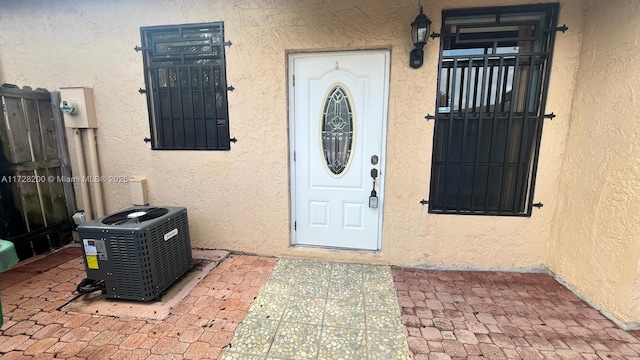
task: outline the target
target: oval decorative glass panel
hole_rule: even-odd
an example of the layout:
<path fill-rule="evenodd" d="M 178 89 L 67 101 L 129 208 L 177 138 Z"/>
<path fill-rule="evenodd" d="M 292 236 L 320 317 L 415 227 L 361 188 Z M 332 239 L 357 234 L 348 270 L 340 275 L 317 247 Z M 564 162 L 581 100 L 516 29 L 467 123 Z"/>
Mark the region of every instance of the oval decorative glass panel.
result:
<path fill-rule="evenodd" d="M 322 119 L 322 145 L 324 156 L 328 168 L 334 175 L 339 175 L 346 169 L 351 155 L 354 132 L 353 116 L 351 100 L 346 90 L 341 85 L 335 85 L 329 92 L 324 104 L 324 109 Z"/>

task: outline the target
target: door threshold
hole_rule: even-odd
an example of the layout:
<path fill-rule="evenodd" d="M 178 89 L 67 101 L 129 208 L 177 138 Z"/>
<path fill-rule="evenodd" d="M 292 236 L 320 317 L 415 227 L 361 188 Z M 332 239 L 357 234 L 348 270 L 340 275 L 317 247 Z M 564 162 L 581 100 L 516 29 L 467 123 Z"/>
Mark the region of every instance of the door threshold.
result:
<path fill-rule="evenodd" d="M 363 249 L 357 248 L 341 247 L 323 246 L 319 245 L 303 244 L 293 244 L 290 248 L 299 248 L 303 249 L 307 248 L 314 249 L 320 249 L 332 251 L 336 252 L 337 251 L 354 251 L 372 253 L 380 252 L 380 249 Z"/>

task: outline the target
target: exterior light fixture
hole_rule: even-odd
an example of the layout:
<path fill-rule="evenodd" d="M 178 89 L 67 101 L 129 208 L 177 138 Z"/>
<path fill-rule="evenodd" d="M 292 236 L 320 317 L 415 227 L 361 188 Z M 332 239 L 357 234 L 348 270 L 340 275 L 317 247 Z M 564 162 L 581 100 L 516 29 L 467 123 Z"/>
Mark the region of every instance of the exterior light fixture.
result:
<path fill-rule="evenodd" d="M 420 68 L 423 64 L 424 51 L 423 48 L 427 41 L 429 33 L 431 22 L 426 15 L 423 14 L 423 9 L 421 5 L 420 9 L 420 13 L 411 25 L 412 27 L 412 38 L 415 48 L 410 53 L 410 66 L 415 69 Z"/>

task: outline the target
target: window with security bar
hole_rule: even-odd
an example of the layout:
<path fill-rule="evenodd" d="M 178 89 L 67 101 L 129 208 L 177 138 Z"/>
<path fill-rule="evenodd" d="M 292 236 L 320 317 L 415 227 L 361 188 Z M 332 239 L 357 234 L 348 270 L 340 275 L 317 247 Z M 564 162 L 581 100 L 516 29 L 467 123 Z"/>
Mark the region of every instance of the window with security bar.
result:
<path fill-rule="evenodd" d="M 226 73 L 224 31 L 223 22 L 216 23 L 145 27 L 141 28 L 142 47 L 137 49 L 142 51 L 143 56 L 146 90 L 150 122 L 152 148 L 158 150 L 230 150 L 230 144 Z"/>
<path fill-rule="evenodd" d="M 443 11 L 443 15 L 437 97 L 433 145 L 429 209 L 430 213 L 531 216 L 546 97 L 559 8 L 557 4 Z"/>

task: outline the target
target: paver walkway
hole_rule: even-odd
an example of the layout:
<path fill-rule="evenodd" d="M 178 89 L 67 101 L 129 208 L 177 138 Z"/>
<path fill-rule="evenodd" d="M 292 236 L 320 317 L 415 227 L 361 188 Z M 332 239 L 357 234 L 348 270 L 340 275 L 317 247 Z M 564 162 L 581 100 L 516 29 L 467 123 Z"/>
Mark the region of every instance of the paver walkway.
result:
<path fill-rule="evenodd" d="M 160 321 L 67 312 L 56 310 L 77 295 L 73 290 L 86 273 L 77 248 L 51 254 L 43 259 L 0 274 L 0 289 L 6 322 L 0 330 L 0 359 L 10 359 L 218 359 L 311 359 L 338 358 L 348 359 L 403 360 L 413 355 L 414 360 L 437 359 L 640 359 L 640 339 L 637 332 L 624 332 L 547 275 L 491 272 L 432 271 L 378 266 L 345 264 L 239 255 L 231 255 L 208 275 L 165 320 Z"/>
<path fill-rule="evenodd" d="M 77 295 L 74 291 L 76 286 L 85 276 L 84 266 L 79 253 L 77 258 L 4 289 L 1 294 L 5 323 L 0 331 L 0 356 L 1 360 L 16 359 L 45 359 L 54 358 L 77 359 L 130 359 L 217 359 L 230 341 L 238 325 L 245 317 L 247 311 L 267 278 L 277 259 L 254 256 L 231 255 L 208 275 L 172 312 L 167 319 L 161 321 L 93 315 L 60 311 L 56 310 Z M 56 257 L 55 253 L 48 256 Z"/>
<path fill-rule="evenodd" d="M 399 303 L 402 308 L 402 317 L 408 333 L 408 344 L 415 360 L 438 359 L 614 359 L 640 359 L 640 338 L 620 329 L 557 282 L 550 275 L 495 272 L 432 271 L 416 269 L 392 268 Z"/>
<path fill-rule="evenodd" d="M 410 359 L 395 295 L 390 270 L 387 266 L 360 265 L 313 261 L 280 259 L 267 282 L 231 342 L 232 346 L 222 359 L 286 359 L 349 359 L 362 360 L 369 359 L 380 360 L 384 359 L 401 360 Z"/>

